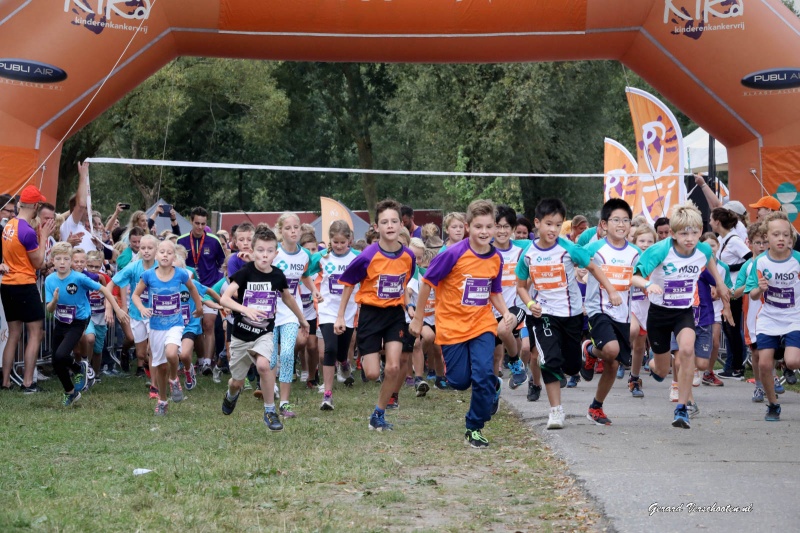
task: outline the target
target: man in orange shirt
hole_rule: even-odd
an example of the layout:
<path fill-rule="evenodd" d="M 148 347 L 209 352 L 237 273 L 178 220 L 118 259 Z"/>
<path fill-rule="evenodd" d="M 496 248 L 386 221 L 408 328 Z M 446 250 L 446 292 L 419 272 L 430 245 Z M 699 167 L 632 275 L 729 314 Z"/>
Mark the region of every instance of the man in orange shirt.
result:
<path fill-rule="evenodd" d="M 494 373 L 494 350 L 497 321 L 492 310 L 492 305 L 501 313 L 509 330 L 516 324 L 516 317 L 509 312 L 502 295 L 503 259 L 491 243 L 496 228 L 494 203 L 487 200 L 475 200 L 467 208 L 466 219 L 469 229 L 469 238 L 449 247 L 434 259 L 421 280 L 418 301 L 426 302 L 432 286 L 436 291 L 436 343 L 442 347 L 448 383 L 457 390 L 465 390 L 472 386 L 470 407 L 466 417 L 465 441 L 475 448 L 486 448 L 490 442 L 481 434 L 485 424 L 496 410 L 502 382 Z M 423 314 L 419 313 L 408 326 L 412 334 L 418 336 L 421 330 Z"/>
<path fill-rule="evenodd" d="M 10 375 L 23 325 L 27 325 L 28 331 L 24 356 L 23 393 L 29 394 L 41 391 L 33 381 L 36 362 L 43 336 L 44 309 L 40 293 L 36 283 L 36 270 L 44 264 L 46 243 L 55 226 L 53 219 L 40 225 L 38 234 L 30 225 L 37 212 L 38 204 L 47 200 L 35 186 L 29 185 L 22 190 L 18 207 L 19 214 L 7 222 L 2 233 L 2 255 L 5 273 L 0 284 L 0 294 L 8 326 L 8 339 L 3 354 L 3 374 L 2 389 L 10 389 Z"/>

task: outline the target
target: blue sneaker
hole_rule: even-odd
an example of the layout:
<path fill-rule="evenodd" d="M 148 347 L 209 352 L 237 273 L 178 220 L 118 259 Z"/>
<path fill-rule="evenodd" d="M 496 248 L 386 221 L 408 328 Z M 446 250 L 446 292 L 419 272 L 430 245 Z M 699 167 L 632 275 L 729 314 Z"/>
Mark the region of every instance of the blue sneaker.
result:
<path fill-rule="evenodd" d="M 618 370 L 616 375 L 616 379 L 623 379 L 625 375 L 625 369 L 624 365 L 620 364 L 619 365 Z"/>
<path fill-rule="evenodd" d="M 780 382 L 779 378 L 776 376 L 774 379 L 774 390 L 776 394 L 782 394 L 786 391 L 784 387 Z"/>
<path fill-rule="evenodd" d="M 427 372 L 426 379 L 426 380 L 431 381 L 435 381 L 436 377 L 436 374 L 434 370 L 430 370 Z"/>
<path fill-rule="evenodd" d="M 435 380 L 434 385 L 437 389 L 444 391 L 454 390 L 449 386 L 449 385 L 445 378 L 441 377 L 443 378 L 437 379 Z"/>
<path fill-rule="evenodd" d="M 492 405 L 491 415 L 494 416 L 497 412 L 499 408 L 499 403 L 501 394 L 502 384 L 502 380 L 498 377 L 495 376 L 497 383 L 495 396 Z"/>
<path fill-rule="evenodd" d="M 688 429 L 690 429 L 690 425 L 688 412 L 685 406 L 682 408 L 676 408 L 674 412 L 674 419 L 672 425 L 674 427 Z"/>
<path fill-rule="evenodd" d="M 75 375 L 74 380 L 74 387 L 75 391 L 80 392 L 84 391 L 87 387 L 88 379 L 88 364 L 85 360 L 80 362 L 81 371 Z"/>
<path fill-rule="evenodd" d="M 240 394 L 238 394 L 232 399 L 228 399 L 228 395 L 227 390 L 224 396 L 222 406 L 222 413 L 225 415 L 231 415 L 235 408 Z"/>
<path fill-rule="evenodd" d="M 269 430 L 274 432 L 278 431 L 282 431 L 284 427 L 279 418 L 278 414 L 274 411 L 265 411 L 263 418 L 266 425 Z"/>
<path fill-rule="evenodd" d="M 768 404 L 768 408 L 765 417 L 765 421 L 779 421 L 780 419 L 781 409 L 780 404 Z"/>
<path fill-rule="evenodd" d="M 68 407 L 81 398 L 81 395 L 77 388 L 70 394 L 63 393 L 62 404 L 64 407 Z"/>
<path fill-rule="evenodd" d="M 752 402 L 758 403 L 762 403 L 764 401 L 765 397 L 765 392 L 763 388 L 756 386 L 753 393 L 752 398 Z"/>
<path fill-rule="evenodd" d="M 393 431 L 393 425 L 387 422 L 386 421 L 384 416 L 379 416 L 377 412 L 373 412 L 369 422 L 369 429 L 377 431 Z"/>
<path fill-rule="evenodd" d="M 571 376 L 570 376 L 566 386 L 566 388 L 575 388 L 580 381 L 580 376 L 576 374 L 577 375 Z"/>
<path fill-rule="evenodd" d="M 510 389 L 514 390 L 528 381 L 528 375 L 526 371 L 524 363 L 519 359 L 516 361 L 509 364 L 509 366 L 511 373 L 508 384 Z"/>

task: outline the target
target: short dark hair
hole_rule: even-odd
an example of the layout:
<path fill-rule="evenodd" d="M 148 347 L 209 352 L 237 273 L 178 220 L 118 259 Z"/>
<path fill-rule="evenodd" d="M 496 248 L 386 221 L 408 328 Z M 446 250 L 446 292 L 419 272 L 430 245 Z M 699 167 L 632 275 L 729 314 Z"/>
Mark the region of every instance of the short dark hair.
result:
<path fill-rule="evenodd" d="M 566 216 L 566 207 L 562 200 L 555 198 L 545 198 L 538 203 L 535 209 L 535 217 L 541 221 L 546 216 L 560 214 L 563 220 Z"/>
<path fill-rule="evenodd" d="M 395 210 L 398 214 L 399 217 L 402 209 L 401 204 L 395 200 L 391 199 L 384 199 L 376 204 L 376 213 L 375 222 L 377 223 L 381 213 L 387 210 Z"/>
<path fill-rule="evenodd" d="M 259 224 L 255 229 L 252 240 L 252 244 L 257 241 L 272 242 L 277 242 L 277 238 L 273 230 L 266 224 Z"/>
<path fill-rule="evenodd" d="M 529 235 L 533 230 L 533 225 L 530 220 L 529 220 L 525 217 L 521 215 L 517 218 L 515 225 L 515 227 L 521 225 L 525 226 L 527 228 Z"/>
<path fill-rule="evenodd" d="M 495 212 L 495 222 L 499 223 L 501 219 L 505 219 L 509 225 L 512 225 L 512 230 L 517 224 L 517 216 L 515 210 L 509 206 L 504 204 L 496 205 Z"/>
<path fill-rule="evenodd" d="M 135 226 L 130 229 L 128 236 L 129 238 L 133 236 L 144 236 L 146 233 L 144 229 L 138 226 Z"/>
<path fill-rule="evenodd" d="M 111 237 L 113 242 L 115 243 L 120 242 L 123 233 L 125 232 L 126 228 L 125 228 L 121 226 L 118 227 L 113 229 L 111 233 Z M 133 231 L 134 228 L 133 227 L 131 231 Z"/>
<path fill-rule="evenodd" d="M 0 206 L 4 206 L 8 204 L 12 205 L 16 205 L 17 201 L 18 200 L 14 197 L 8 194 L 1 194 L 0 197 Z"/>
<path fill-rule="evenodd" d="M 607 222 L 614 210 L 623 210 L 628 214 L 628 218 L 632 218 L 632 209 L 628 203 L 620 198 L 611 198 L 602 206 L 600 219 Z"/>
<path fill-rule="evenodd" d="M 208 218 L 208 212 L 205 208 L 201 207 L 197 206 L 199 207 L 194 207 L 190 212 L 190 221 L 193 221 L 194 217 L 197 216 Z"/>
<path fill-rule="evenodd" d="M 407 205 L 402 205 L 400 209 L 400 213 L 401 217 L 405 216 L 409 217 L 413 217 L 414 215 L 414 209 Z"/>
<path fill-rule="evenodd" d="M 717 207 L 711 211 L 711 218 L 719 222 L 724 229 L 730 230 L 736 226 L 739 221 L 739 219 L 737 215 L 731 211 L 723 207 Z"/>
<path fill-rule="evenodd" d="M 656 219 L 653 225 L 654 229 L 657 231 L 658 227 L 665 225 L 669 225 L 670 223 L 669 218 L 665 217 L 658 217 L 660 218 Z"/>
<path fill-rule="evenodd" d="M 46 209 L 55 212 L 55 206 L 52 204 L 48 203 L 44 202 L 46 203 L 40 203 L 38 209 L 37 214 L 40 214 L 42 211 Z M 0 203 L 2 201 L 1 197 L 0 199 Z"/>

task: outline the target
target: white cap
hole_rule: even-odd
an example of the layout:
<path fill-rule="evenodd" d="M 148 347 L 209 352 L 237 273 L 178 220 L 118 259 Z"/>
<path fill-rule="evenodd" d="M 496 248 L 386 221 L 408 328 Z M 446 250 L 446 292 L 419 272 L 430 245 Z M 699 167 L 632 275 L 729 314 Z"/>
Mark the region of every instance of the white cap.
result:
<path fill-rule="evenodd" d="M 745 215 L 747 212 L 745 206 L 741 202 L 737 201 L 729 201 L 723 205 L 723 208 L 727 209 L 738 215 Z"/>

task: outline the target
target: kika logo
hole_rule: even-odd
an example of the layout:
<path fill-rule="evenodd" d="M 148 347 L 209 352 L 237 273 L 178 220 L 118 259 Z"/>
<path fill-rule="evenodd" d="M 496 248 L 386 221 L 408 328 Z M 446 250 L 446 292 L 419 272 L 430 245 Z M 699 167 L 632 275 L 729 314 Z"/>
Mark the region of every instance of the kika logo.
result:
<path fill-rule="evenodd" d="M 71 6 L 71 11 L 75 16 L 71 24 L 81 26 L 96 34 L 100 34 L 105 28 L 118 29 L 129 31 L 141 31 L 146 34 L 148 27 L 137 23 L 129 24 L 124 20 L 140 21 L 149 18 L 151 10 L 151 0 L 64 0 L 64 12 L 69 14 Z"/>
<path fill-rule="evenodd" d="M 744 16 L 744 0 L 665 0 L 664 19 L 664 24 L 672 23 L 674 27 L 671 33 L 675 35 L 682 35 L 697 40 L 706 32 L 711 31 L 735 29 L 744 29 L 744 22 L 732 23 L 720 21 L 714 23 L 716 19 L 732 19 Z"/>
<path fill-rule="evenodd" d="M 765 90 L 775 90 L 788 89 L 800 87 L 800 68 L 782 68 L 780 69 L 772 69 L 755 72 L 744 77 L 741 81 L 741 84 L 749 88 Z"/>
<path fill-rule="evenodd" d="M 77 293 L 78 289 L 78 288 L 77 284 L 73 283 L 69 283 L 66 289 L 68 294 L 73 295 Z"/>
<path fill-rule="evenodd" d="M 0 59 L 0 77 L 6 78 L 18 81 L 22 81 L 38 83 L 55 83 L 60 82 L 66 79 L 67 75 L 65 71 L 57 67 L 43 63 L 19 59 Z"/>

